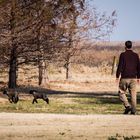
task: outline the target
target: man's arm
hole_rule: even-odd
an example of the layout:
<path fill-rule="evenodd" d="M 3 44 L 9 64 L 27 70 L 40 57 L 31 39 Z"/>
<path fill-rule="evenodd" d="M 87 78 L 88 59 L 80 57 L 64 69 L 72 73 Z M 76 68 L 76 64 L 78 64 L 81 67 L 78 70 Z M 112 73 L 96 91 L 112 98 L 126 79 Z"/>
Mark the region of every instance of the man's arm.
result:
<path fill-rule="evenodd" d="M 139 84 L 140 80 L 140 60 L 138 54 L 137 56 L 137 81 Z"/>

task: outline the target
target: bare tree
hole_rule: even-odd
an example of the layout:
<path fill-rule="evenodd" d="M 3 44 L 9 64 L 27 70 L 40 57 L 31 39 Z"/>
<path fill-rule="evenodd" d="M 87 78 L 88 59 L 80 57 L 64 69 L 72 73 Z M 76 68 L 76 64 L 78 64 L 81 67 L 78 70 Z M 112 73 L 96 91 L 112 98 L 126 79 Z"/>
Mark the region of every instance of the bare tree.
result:
<path fill-rule="evenodd" d="M 1 37 L 3 41 L 0 42 L 3 47 L 7 45 L 8 45 L 10 49 L 7 54 L 3 57 L 7 57 L 7 62 L 9 66 L 9 85 L 8 83 L 9 88 L 15 88 L 17 84 L 16 82 L 17 78 L 17 74 L 18 66 L 25 63 L 34 63 L 41 62 L 43 66 L 44 65 L 42 62 L 51 58 L 52 58 L 52 55 L 56 55 L 55 50 L 59 50 L 57 47 L 57 45 L 62 38 L 64 29 L 60 32 L 57 31 L 56 25 L 58 26 L 60 22 L 62 22 L 65 17 L 66 13 L 74 13 L 75 9 L 78 9 L 83 6 L 83 1 L 81 0 L 73 0 L 75 1 L 67 0 L 50 0 L 46 1 L 42 0 L 14 0 L 10 1 L 3 1 L 1 4 L 5 5 L 0 7 L 2 15 L 0 18 L 1 30 L 0 39 Z M 6 6 L 8 9 L 7 11 L 3 11 Z M 43 31 L 44 28 L 46 32 Z"/>
<path fill-rule="evenodd" d="M 69 77 L 69 67 L 72 62 L 73 64 L 73 60 L 76 62 L 73 58 L 79 55 L 82 51 L 83 50 L 89 49 L 90 46 L 87 46 L 86 43 L 87 42 L 92 40 L 92 42 L 96 42 L 98 40 L 102 40 L 108 38 L 112 32 L 114 27 L 115 27 L 116 21 L 116 11 L 113 11 L 110 16 L 108 16 L 104 13 L 99 13 L 96 8 L 92 7 L 92 9 L 87 5 L 86 7 L 85 5 L 85 10 L 83 10 L 79 13 L 73 15 L 72 20 L 65 25 L 67 27 L 66 38 L 66 42 L 65 44 L 66 46 L 62 52 L 62 58 L 64 62 L 64 66 L 66 69 L 66 79 L 70 78 Z M 64 52 L 65 50 L 65 54 Z"/>

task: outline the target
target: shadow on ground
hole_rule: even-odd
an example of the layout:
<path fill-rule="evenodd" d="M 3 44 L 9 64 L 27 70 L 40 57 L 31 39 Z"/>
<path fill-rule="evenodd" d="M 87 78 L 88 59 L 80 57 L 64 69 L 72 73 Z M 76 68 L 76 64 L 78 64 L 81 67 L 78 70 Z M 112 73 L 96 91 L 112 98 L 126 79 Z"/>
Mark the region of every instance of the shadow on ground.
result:
<path fill-rule="evenodd" d="M 114 91 L 114 92 L 105 91 L 103 92 L 97 91 L 99 92 L 78 92 L 64 91 L 52 90 L 41 87 L 29 86 L 19 86 L 17 89 L 18 92 L 20 93 L 29 94 L 29 91 L 32 89 L 34 89 L 41 93 L 45 93 L 49 96 L 53 96 L 53 97 L 57 96 L 59 99 L 59 97 L 62 98 L 96 98 L 101 102 L 99 103 L 106 104 L 110 104 L 108 103 L 115 104 L 119 104 L 121 103 L 118 96 L 118 93 Z M 139 105 L 140 101 L 140 92 L 138 92 L 137 98 L 137 102 Z M 128 98 L 129 101 L 130 99 L 130 94 L 127 94 Z"/>
<path fill-rule="evenodd" d="M 116 92 L 111 92 L 107 91 L 101 92 L 100 91 L 96 92 L 92 91 L 94 92 L 78 92 L 64 91 L 60 91 L 47 89 L 42 87 L 28 86 L 19 86 L 15 89 L 21 94 L 23 94 L 28 95 L 30 90 L 36 90 L 40 93 L 46 93 L 48 96 L 60 98 L 90 98 L 88 99 L 93 98 L 99 99 L 97 100 L 102 104 L 121 104 L 120 99 L 119 101 L 118 93 Z M 138 105 L 140 102 L 140 92 L 138 92 L 137 101 Z M 87 104 L 92 104 L 92 101 L 88 101 Z M 129 94 L 127 95 L 129 100 L 130 100 L 130 96 Z M 5 97 L 2 95 L 0 95 L 1 97 Z M 2 89 L 1 90 L 2 92 Z"/>

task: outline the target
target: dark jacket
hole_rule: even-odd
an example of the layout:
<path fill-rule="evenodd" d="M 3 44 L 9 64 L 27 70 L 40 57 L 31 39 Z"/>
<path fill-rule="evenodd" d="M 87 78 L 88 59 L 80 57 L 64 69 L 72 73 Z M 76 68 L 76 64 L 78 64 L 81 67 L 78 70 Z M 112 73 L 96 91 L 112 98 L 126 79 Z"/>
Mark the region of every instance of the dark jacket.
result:
<path fill-rule="evenodd" d="M 126 51 L 120 54 L 119 62 L 116 74 L 116 78 L 120 78 L 119 77 L 121 74 L 121 78 L 140 78 L 140 62 L 138 54 L 134 52 L 131 50 L 126 50 Z"/>

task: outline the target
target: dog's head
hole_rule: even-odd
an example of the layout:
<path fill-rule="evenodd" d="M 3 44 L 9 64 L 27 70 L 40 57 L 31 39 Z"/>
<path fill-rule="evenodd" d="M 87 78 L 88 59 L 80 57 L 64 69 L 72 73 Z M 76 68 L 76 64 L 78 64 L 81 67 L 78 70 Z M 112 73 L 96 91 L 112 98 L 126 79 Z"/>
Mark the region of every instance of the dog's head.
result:
<path fill-rule="evenodd" d="M 7 90 L 5 88 L 3 91 L 3 94 L 7 94 Z"/>
<path fill-rule="evenodd" d="M 32 94 L 36 93 L 38 91 L 34 90 L 30 90 L 29 93 Z"/>
<path fill-rule="evenodd" d="M 5 86 L 1 88 L 1 91 L 4 93 L 2 94 L 7 94 L 8 90 L 7 91 L 7 86 L 6 88 Z"/>

